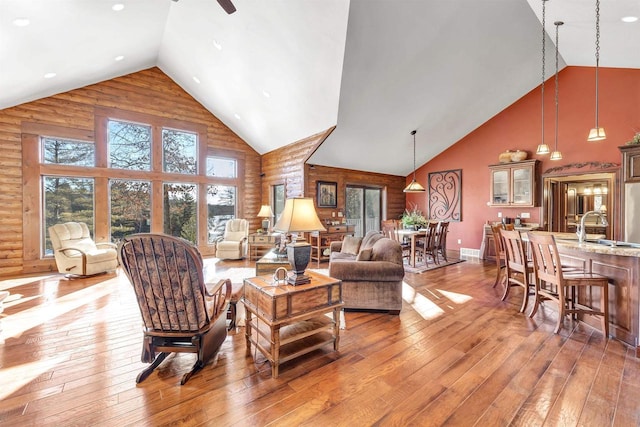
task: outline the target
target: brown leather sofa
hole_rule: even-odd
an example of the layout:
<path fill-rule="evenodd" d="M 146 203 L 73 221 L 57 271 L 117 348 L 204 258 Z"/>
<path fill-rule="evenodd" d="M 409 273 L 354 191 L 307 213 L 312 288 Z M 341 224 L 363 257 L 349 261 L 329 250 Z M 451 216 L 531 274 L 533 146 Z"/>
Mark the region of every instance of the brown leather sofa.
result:
<path fill-rule="evenodd" d="M 399 314 L 402 307 L 402 286 L 404 275 L 402 249 L 399 243 L 384 236 L 378 232 L 370 232 L 363 238 L 356 255 L 351 241 L 346 243 L 352 247 L 351 253 L 342 252 L 343 242 L 332 242 L 329 269 L 329 276 L 342 280 L 342 288 L 344 305 L 345 309 L 379 310 L 387 311 L 391 314 Z"/>

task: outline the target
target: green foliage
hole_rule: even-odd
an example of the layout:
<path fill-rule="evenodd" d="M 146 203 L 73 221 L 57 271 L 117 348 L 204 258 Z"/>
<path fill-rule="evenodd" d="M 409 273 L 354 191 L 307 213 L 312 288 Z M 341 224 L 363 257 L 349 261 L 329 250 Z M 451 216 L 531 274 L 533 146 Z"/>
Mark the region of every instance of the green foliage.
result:
<path fill-rule="evenodd" d="M 418 228 L 426 226 L 428 222 L 427 218 L 425 217 L 420 209 L 419 210 L 415 204 L 411 210 L 406 209 L 402 216 L 401 221 L 405 228 L 412 228 L 417 226 Z"/>
<path fill-rule="evenodd" d="M 627 145 L 635 145 L 640 144 L 640 132 L 637 132 L 632 139 L 625 144 Z"/>

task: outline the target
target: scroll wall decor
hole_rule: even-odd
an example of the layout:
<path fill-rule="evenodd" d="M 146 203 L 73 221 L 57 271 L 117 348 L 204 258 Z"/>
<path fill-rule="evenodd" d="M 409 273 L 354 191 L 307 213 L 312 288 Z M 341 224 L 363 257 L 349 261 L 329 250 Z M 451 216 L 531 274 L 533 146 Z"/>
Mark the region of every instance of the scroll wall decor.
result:
<path fill-rule="evenodd" d="M 461 221 L 461 202 L 462 180 L 462 169 L 428 173 L 428 199 L 429 207 L 428 211 L 430 220 L 436 220 Z"/>

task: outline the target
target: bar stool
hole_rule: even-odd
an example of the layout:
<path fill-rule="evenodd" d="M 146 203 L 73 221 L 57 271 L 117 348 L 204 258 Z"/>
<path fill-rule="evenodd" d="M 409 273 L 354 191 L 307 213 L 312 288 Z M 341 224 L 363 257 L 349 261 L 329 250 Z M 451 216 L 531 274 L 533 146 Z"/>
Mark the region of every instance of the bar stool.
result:
<path fill-rule="evenodd" d="M 566 314 L 570 314 L 575 318 L 577 314 L 584 314 L 600 316 L 602 328 L 605 337 L 609 337 L 608 304 L 608 289 L 609 279 L 604 276 L 589 272 L 563 272 L 561 265 L 560 257 L 553 235 L 544 235 L 531 232 L 527 234 L 532 252 L 534 263 L 535 284 L 536 294 L 534 304 L 530 317 L 534 316 L 540 303 L 549 300 L 556 302 L 559 308 L 557 325 L 554 332 L 558 334 Z M 579 289 L 591 288 L 588 296 L 593 295 L 593 288 L 600 288 L 600 309 L 592 308 L 578 302 Z"/>
<path fill-rule="evenodd" d="M 513 224 L 508 224 L 504 227 L 501 225 L 491 225 L 492 232 L 494 239 L 495 250 L 496 256 L 497 272 L 495 281 L 493 287 L 496 287 L 501 280 L 502 272 L 505 267 L 506 263 L 506 255 L 503 242 L 500 231 L 506 228 L 508 230 L 514 230 Z"/>
<path fill-rule="evenodd" d="M 535 284 L 530 281 L 530 275 L 534 272 L 533 264 L 527 260 L 523 242 L 519 231 L 507 230 L 499 230 L 502 237 L 502 242 L 506 255 L 505 271 L 506 273 L 505 290 L 502 298 L 503 302 L 508 296 L 511 287 L 518 286 L 523 288 L 523 300 L 519 311 L 523 313 L 526 308 L 531 289 L 533 295 L 535 295 Z"/>

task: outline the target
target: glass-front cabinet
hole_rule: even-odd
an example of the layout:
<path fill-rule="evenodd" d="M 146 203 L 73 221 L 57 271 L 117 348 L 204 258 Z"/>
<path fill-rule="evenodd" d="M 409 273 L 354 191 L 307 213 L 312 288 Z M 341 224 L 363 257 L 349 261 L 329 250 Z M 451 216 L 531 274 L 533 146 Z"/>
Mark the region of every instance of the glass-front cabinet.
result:
<path fill-rule="evenodd" d="M 498 164 L 489 166 L 491 175 L 490 193 L 490 206 L 512 206 L 531 207 L 535 206 L 536 199 L 535 195 L 536 181 L 535 183 L 537 160 L 527 160 L 527 161 Z"/>

